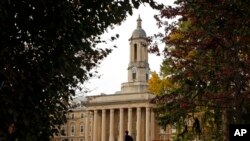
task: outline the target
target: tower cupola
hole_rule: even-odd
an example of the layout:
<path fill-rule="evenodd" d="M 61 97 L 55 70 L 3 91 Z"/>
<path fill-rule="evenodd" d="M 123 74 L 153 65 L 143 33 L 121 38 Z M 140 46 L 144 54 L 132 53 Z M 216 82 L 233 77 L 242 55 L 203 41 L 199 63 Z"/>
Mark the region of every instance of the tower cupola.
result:
<path fill-rule="evenodd" d="M 137 20 L 137 26 L 135 30 L 134 30 L 130 39 L 130 40 L 138 38 L 146 38 L 146 33 L 142 28 L 142 24 L 141 26 L 142 21 L 140 17 L 140 14 Z"/>
<path fill-rule="evenodd" d="M 122 93 L 137 93 L 146 92 L 148 84 L 147 83 L 149 77 L 150 67 L 149 69 L 148 58 L 148 46 L 146 33 L 142 28 L 142 20 L 140 16 L 139 16 L 137 20 L 137 24 L 136 28 L 132 33 L 132 35 L 130 39 L 129 38 L 130 44 L 130 53 L 128 69 L 128 82 L 122 84 Z"/>

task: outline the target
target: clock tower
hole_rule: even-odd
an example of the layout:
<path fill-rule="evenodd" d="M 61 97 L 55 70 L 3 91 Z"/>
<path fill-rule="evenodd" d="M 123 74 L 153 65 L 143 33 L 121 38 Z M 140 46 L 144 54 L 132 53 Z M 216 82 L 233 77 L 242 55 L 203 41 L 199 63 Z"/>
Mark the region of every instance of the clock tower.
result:
<path fill-rule="evenodd" d="M 140 17 L 140 15 L 137 20 L 137 26 L 136 28 L 133 32 L 131 38 L 129 39 L 130 43 L 130 52 L 128 69 L 128 82 L 122 84 L 121 92 L 124 93 L 130 93 L 147 92 L 147 88 L 148 84 L 147 83 L 149 76 L 150 68 L 149 70 L 148 57 L 148 45 L 147 41 L 146 32 L 143 30 L 141 25 L 142 21 Z"/>

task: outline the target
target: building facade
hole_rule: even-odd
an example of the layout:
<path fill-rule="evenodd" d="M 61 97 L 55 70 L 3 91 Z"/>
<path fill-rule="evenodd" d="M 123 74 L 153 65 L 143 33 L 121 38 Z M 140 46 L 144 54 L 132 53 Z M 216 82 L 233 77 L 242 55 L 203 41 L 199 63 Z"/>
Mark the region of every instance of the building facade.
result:
<path fill-rule="evenodd" d="M 86 102 L 85 107 L 81 109 L 76 109 L 70 114 L 74 114 L 75 118 L 69 118 L 67 125 L 67 134 L 69 134 L 68 141 L 124 141 L 125 130 L 129 131 L 129 134 L 133 137 L 134 141 L 146 141 L 169 140 L 172 130 L 162 130 L 157 124 L 153 111 L 154 105 L 150 102 L 155 96 L 147 91 L 150 68 L 148 61 L 148 47 L 146 33 L 142 28 L 142 21 L 139 15 L 137 20 L 137 24 L 136 28 L 133 32 L 131 38 L 129 39 L 130 45 L 129 63 L 127 71 L 128 71 L 128 81 L 121 84 L 121 91 L 115 93 L 115 94 L 108 95 L 88 96 Z M 54 138 L 57 141 L 63 141 L 60 135 Z M 78 118 L 82 115 L 83 114 L 83 118 Z M 74 130 L 75 134 L 71 134 Z"/>
<path fill-rule="evenodd" d="M 83 105 L 82 103 L 83 101 L 74 100 L 72 103 L 72 107 L 70 111 L 67 115 L 67 123 L 61 126 L 59 130 L 59 134 L 54 136 L 55 137 L 51 140 L 54 141 L 92 141 L 92 126 L 88 127 L 85 125 L 91 125 L 93 120 L 93 116 L 91 113 L 87 113 L 85 109 L 86 109 Z M 86 131 L 88 131 L 88 134 L 86 134 Z"/>

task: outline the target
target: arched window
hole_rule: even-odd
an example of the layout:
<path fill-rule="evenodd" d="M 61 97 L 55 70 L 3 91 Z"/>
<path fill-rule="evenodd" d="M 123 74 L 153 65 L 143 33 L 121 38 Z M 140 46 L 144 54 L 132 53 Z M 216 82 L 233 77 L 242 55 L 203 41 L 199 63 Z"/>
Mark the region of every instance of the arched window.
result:
<path fill-rule="evenodd" d="M 138 60 L 137 59 L 137 44 L 134 44 L 134 61 Z"/>
<path fill-rule="evenodd" d="M 75 126 L 73 125 L 71 125 L 71 136 L 74 136 L 75 132 Z"/>
<path fill-rule="evenodd" d="M 82 123 L 80 125 L 80 134 L 82 135 L 84 132 L 84 127 Z"/>
<path fill-rule="evenodd" d="M 66 136 L 67 134 L 67 130 L 65 126 L 62 126 L 61 129 L 61 136 Z"/>
<path fill-rule="evenodd" d="M 132 73 L 132 79 L 136 79 L 136 73 Z"/>

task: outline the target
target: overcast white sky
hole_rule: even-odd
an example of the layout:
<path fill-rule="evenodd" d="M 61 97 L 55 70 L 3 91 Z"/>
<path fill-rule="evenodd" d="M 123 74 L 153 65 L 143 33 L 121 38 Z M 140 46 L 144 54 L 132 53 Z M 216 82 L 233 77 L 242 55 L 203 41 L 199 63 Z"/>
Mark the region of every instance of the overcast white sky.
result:
<path fill-rule="evenodd" d="M 136 27 L 136 21 L 139 14 L 142 20 L 142 27 L 145 31 L 148 37 L 160 31 L 163 32 L 164 29 L 160 29 L 156 26 L 156 22 L 153 16 L 160 13 L 158 12 L 160 11 L 154 10 L 147 5 L 141 5 L 138 10 L 135 9 L 132 16 L 128 16 L 126 20 L 120 25 L 109 31 L 103 37 L 108 39 L 111 35 L 119 34 L 120 37 L 115 41 L 109 44 L 104 45 L 109 47 L 115 44 L 118 48 L 114 48 L 112 53 L 108 57 L 103 60 L 101 64 L 97 70 L 101 76 L 100 78 L 92 78 L 84 85 L 91 91 L 83 95 L 87 96 L 94 95 L 99 95 L 102 93 L 109 94 L 113 94 L 117 91 L 120 91 L 121 87 L 121 83 L 127 82 L 127 69 L 129 61 L 129 42 L 128 40 L 131 36 L 133 31 Z M 153 54 L 149 54 L 149 63 L 151 71 L 159 72 L 161 61 L 162 63 L 162 57 L 157 56 Z M 166 5 L 173 5 L 173 0 L 157 0 L 161 2 Z M 165 46 L 162 42 L 160 46 Z M 78 94 L 84 94 L 79 92 L 75 92 Z"/>

